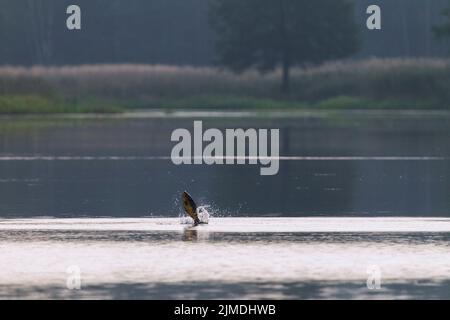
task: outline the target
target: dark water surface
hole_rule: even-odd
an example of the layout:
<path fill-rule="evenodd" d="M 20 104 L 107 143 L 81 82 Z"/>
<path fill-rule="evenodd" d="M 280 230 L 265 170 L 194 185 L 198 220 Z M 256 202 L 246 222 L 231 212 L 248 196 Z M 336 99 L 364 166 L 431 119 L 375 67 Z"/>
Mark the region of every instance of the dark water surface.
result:
<path fill-rule="evenodd" d="M 102 216 L 124 217 L 157 216 L 177 216 L 179 212 L 178 194 L 186 189 L 202 203 L 211 205 L 219 215 L 232 216 L 450 216 L 450 116 L 446 114 L 427 114 L 352 113 L 326 116 L 317 113 L 294 116 L 272 116 L 262 117 L 234 114 L 223 117 L 201 114 L 170 117 L 154 114 L 148 114 L 119 118 L 104 117 L 92 118 L 0 118 L 0 217 L 53 216 L 57 217 Z M 203 120 L 203 128 L 280 128 L 280 155 L 288 157 L 281 161 L 279 175 L 268 177 L 259 176 L 260 165 L 216 165 L 174 166 L 169 158 L 173 144 L 170 140 L 171 132 L 178 127 L 192 129 L 194 120 Z"/>

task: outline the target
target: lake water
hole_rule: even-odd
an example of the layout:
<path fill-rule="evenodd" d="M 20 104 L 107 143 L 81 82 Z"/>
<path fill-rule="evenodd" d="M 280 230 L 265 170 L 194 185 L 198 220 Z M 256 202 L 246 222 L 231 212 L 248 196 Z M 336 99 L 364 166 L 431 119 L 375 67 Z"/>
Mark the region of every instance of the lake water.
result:
<path fill-rule="evenodd" d="M 450 143 L 450 114 L 444 113 L 304 113 L 287 116 L 279 112 L 264 116 L 245 113 L 179 113 L 167 114 L 159 113 L 138 113 L 121 116 L 87 117 L 2 117 L 0 121 L 0 298 L 344 298 L 450 298 Z M 174 166 L 169 158 L 172 146 L 170 135 L 175 128 L 192 128 L 194 120 L 203 120 L 203 127 L 230 128 L 280 128 L 282 158 L 279 175 L 270 177 L 259 176 L 259 166 Z M 213 216 L 209 225 L 192 228 L 180 222 L 180 193 L 187 189 L 200 204 L 208 205 Z M 76 266 L 81 272 L 81 290 L 69 290 L 66 286 L 69 266 Z M 380 272 L 381 289 L 368 290 L 367 281 L 374 267 Z"/>

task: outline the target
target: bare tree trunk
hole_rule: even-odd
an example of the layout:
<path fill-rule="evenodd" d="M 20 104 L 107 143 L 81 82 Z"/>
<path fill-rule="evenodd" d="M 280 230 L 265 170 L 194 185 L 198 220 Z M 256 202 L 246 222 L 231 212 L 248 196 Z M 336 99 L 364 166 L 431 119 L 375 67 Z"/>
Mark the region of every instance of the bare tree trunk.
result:
<path fill-rule="evenodd" d="M 282 83 L 281 90 L 283 94 L 290 94 L 290 69 L 291 65 L 290 56 L 290 42 L 288 28 L 286 7 L 285 0 L 280 0 L 280 27 L 282 39 Z"/>
<path fill-rule="evenodd" d="M 38 25 L 36 15 L 36 11 L 35 4 L 34 0 L 27 0 L 29 18 L 30 18 L 31 29 L 30 32 L 30 41 L 32 48 L 32 64 L 40 64 L 42 61 L 42 57 L 39 44 L 40 42 L 40 38 Z"/>
<path fill-rule="evenodd" d="M 425 2 L 426 8 L 425 12 L 426 30 L 426 46 L 425 44 L 426 50 L 426 54 L 429 58 L 431 55 L 431 45 L 432 25 L 432 1 L 434 0 L 426 0 Z"/>
<path fill-rule="evenodd" d="M 288 57 L 286 56 L 283 61 L 282 72 L 282 87 L 281 89 L 283 94 L 289 94 L 290 92 L 290 65 Z"/>
<path fill-rule="evenodd" d="M 34 49 L 34 59 L 33 63 L 38 64 L 46 64 L 50 63 L 53 56 L 53 25 L 54 19 L 53 15 L 54 11 L 53 8 L 54 2 L 47 0 L 28 0 L 27 2 L 29 10 L 31 25 L 31 39 Z"/>
<path fill-rule="evenodd" d="M 401 8 L 402 30 L 403 37 L 404 51 L 404 55 L 408 57 L 411 55 L 410 48 L 410 37 L 408 27 L 408 20 L 407 22 L 408 12 L 407 14 L 408 3 L 407 5 L 408 0 L 403 0 Z"/>
<path fill-rule="evenodd" d="M 113 20 L 112 20 L 114 25 L 112 27 L 115 33 L 114 35 L 113 42 L 113 58 L 116 63 L 119 63 L 121 60 L 121 46 L 122 34 L 120 26 L 122 17 L 120 13 L 121 11 L 120 4 L 120 0 L 115 0 L 111 2 L 111 8 Z"/>

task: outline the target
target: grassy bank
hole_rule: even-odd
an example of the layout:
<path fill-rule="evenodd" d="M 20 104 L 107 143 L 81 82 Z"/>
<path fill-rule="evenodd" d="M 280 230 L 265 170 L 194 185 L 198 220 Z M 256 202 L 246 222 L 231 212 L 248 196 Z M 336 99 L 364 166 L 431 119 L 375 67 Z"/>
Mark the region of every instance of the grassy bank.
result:
<path fill-rule="evenodd" d="M 123 111 L 123 108 L 119 107 L 114 104 L 109 104 L 95 100 L 78 102 L 73 101 L 69 102 L 61 99 L 32 94 L 33 95 L 25 94 L 20 95 L 0 95 L 0 114 L 41 114 L 64 113 L 114 113 Z"/>
<path fill-rule="evenodd" d="M 208 109 L 231 110 L 251 110 L 255 111 L 260 110 L 264 111 L 271 110 L 293 110 L 297 109 L 320 110 L 356 110 L 360 109 L 371 110 L 387 109 L 388 110 L 441 110 L 449 109 L 447 105 L 436 100 L 409 100 L 405 99 L 391 100 L 377 100 L 368 98 L 353 96 L 338 96 L 326 99 L 314 101 L 301 101 L 265 98 L 230 96 L 195 96 L 191 97 L 178 99 L 163 99 L 155 101 L 147 106 L 151 108 L 176 109 Z"/>
<path fill-rule="evenodd" d="M 214 68 L 203 68 L 141 65 L 99 65 L 64 67 L 35 67 L 31 68 L 11 67 L 0 67 L 0 113 L 104 112 L 118 112 L 125 109 L 142 108 L 164 108 L 169 110 L 176 108 L 239 109 L 250 109 L 254 110 L 311 108 L 320 109 L 450 109 L 450 60 L 424 59 L 374 59 L 362 61 L 328 63 L 319 67 L 292 70 L 292 91 L 290 95 L 281 95 L 279 88 L 280 72 L 276 71 L 263 75 L 253 71 L 238 75 Z"/>

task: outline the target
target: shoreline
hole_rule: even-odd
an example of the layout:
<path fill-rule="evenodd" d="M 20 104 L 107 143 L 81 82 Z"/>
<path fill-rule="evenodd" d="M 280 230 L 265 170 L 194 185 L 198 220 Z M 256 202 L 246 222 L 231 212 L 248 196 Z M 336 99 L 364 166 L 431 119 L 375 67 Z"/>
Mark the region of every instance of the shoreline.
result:
<path fill-rule="evenodd" d="M 241 110 L 243 111 L 208 109 L 209 110 L 189 109 L 178 109 L 170 110 L 162 109 L 136 109 L 132 111 L 127 111 L 115 113 L 34 113 L 12 114 L 4 114 L 0 113 L 0 119 L 82 119 L 96 119 L 100 118 L 111 119 L 134 119 L 157 118 L 262 118 L 323 118 L 339 116 L 352 117 L 359 116 L 382 117 L 409 117 L 413 118 L 420 117 L 450 117 L 450 110 L 446 110 L 434 109 L 430 110 L 420 109 L 392 109 L 388 110 L 382 109 L 364 109 L 336 110 L 332 109 L 324 110 L 305 109 L 299 110 L 292 110 L 288 109 L 272 111 L 264 110 Z"/>

